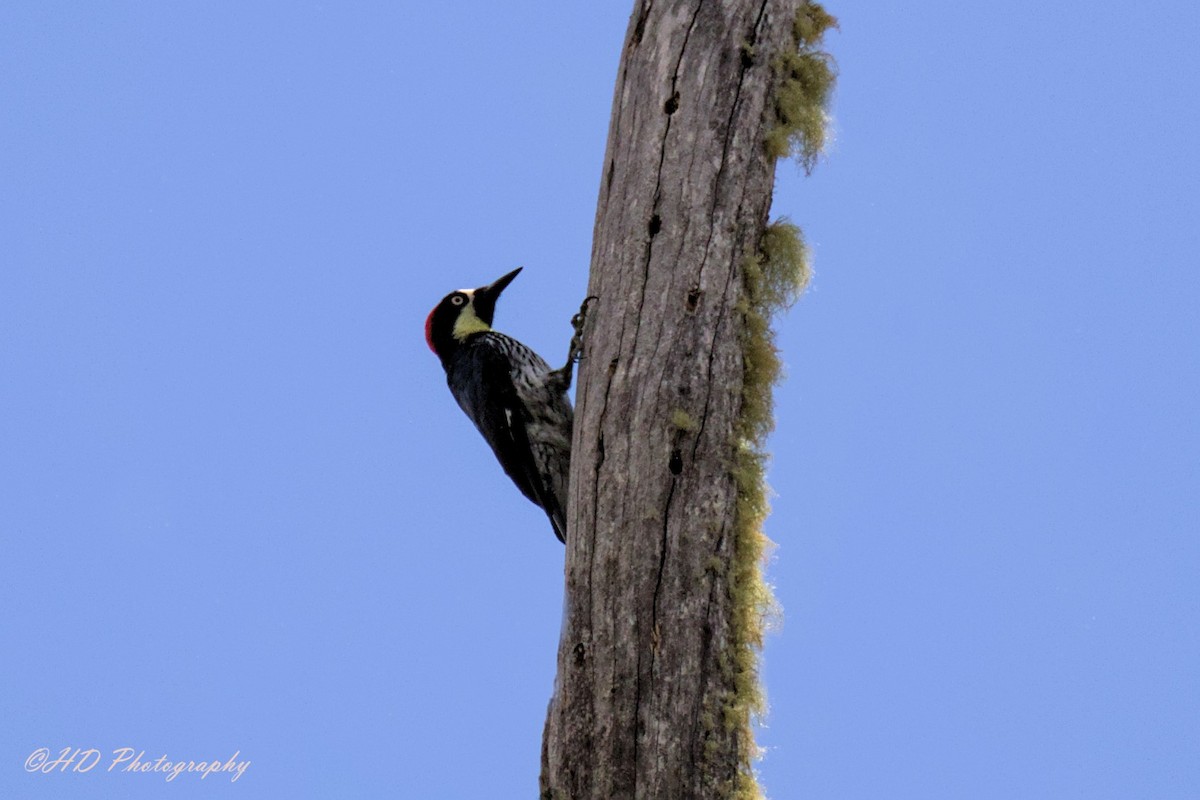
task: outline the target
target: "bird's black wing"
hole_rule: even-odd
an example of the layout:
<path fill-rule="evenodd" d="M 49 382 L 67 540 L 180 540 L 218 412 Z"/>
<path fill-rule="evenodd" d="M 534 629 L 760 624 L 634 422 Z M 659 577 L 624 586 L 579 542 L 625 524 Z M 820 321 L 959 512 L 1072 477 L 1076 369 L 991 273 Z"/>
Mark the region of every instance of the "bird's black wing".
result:
<path fill-rule="evenodd" d="M 535 462 L 526 427 L 526 412 L 517 395 L 507 359 L 485 335 L 473 339 L 463 346 L 447 366 L 447 381 L 455 399 L 489 444 L 505 472 L 528 499 L 546 511 L 558 538 L 565 541 L 564 516 L 551 488 L 547 486 Z"/>

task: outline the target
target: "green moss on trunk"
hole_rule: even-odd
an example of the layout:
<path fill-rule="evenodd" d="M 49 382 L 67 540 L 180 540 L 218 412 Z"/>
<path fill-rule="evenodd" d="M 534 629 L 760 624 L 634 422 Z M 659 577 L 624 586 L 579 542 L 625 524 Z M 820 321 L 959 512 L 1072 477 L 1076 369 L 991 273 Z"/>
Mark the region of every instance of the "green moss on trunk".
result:
<path fill-rule="evenodd" d="M 743 261 L 745 295 L 739 309 L 743 316 L 743 352 L 744 374 L 742 409 L 735 431 L 737 439 L 733 474 L 737 488 L 734 554 L 729 583 L 733 598 L 733 627 L 737 641 L 732 666 L 734 695 L 725 710 L 725 725 L 742 728 L 740 762 L 744 766 L 734 796 L 739 800 L 762 798 L 751 767 L 758 755 L 751 726 L 753 718 L 765 712 L 765 701 L 757 667 L 766 622 L 774 612 L 775 602 L 771 587 L 763 577 L 763 563 L 770 544 L 761 527 L 769 511 L 765 475 L 767 462 L 766 439 L 773 428 L 772 390 L 782 370 L 771 324 L 772 315 L 793 303 L 807 284 L 810 272 L 807 252 L 799 228 L 784 219 L 766 227 L 758 252 Z"/>
<path fill-rule="evenodd" d="M 782 370 L 771 322 L 776 313 L 790 306 L 804 290 L 811 274 L 808 251 L 799 228 L 785 219 L 766 226 L 756 252 L 743 259 L 743 298 L 737 307 L 742 314 L 744 379 L 741 412 L 735 428 L 736 454 L 732 472 L 737 488 L 734 555 L 729 580 L 733 603 L 734 656 L 726 667 L 732 671 L 733 695 L 725 706 L 724 723 L 728 729 L 741 728 L 740 774 L 732 795 L 739 800 L 760 800 L 763 796 L 751 766 L 758 756 L 751 721 L 766 709 L 758 668 L 765 624 L 776 608 L 773 593 L 763 574 L 763 565 L 770 543 L 761 528 L 769 510 L 765 476 L 767 460 L 766 440 L 773 427 L 773 390 Z M 775 120 L 764 142 L 770 157 L 794 156 L 810 171 L 825 143 L 828 118 L 826 110 L 836 76 L 832 58 L 821 49 L 823 34 L 838 23 L 820 5 L 810 2 L 802 6 L 792 26 L 796 48 L 777 59 L 778 86 L 773 104 Z"/>
<path fill-rule="evenodd" d="M 776 122 L 766 136 L 766 147 L 769 155 L 776 158 L 796 156 L 807 171 L 811 171 L 826 142 L 828 128 L 827 107 L 836 79 L 836 70 L 832 57 L 820 48 L 826 31 L 837 26 L 837 20 L 816 3 L 805 3 L 797 14 L 792 29 L 797 48 L 780 56 L 773 65 L 779 77 L 779 83 L 774 102 Z"/>

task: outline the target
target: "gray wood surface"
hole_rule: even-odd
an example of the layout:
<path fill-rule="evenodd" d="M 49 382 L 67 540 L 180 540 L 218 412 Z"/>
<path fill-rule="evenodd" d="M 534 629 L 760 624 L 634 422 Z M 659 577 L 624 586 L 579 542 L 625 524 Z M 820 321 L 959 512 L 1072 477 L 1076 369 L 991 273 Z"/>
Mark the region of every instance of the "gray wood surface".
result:
<path fill-rule="evenodd" d="M 589 293 L 599 298 L 590 311 L 580 372 L 572 463 L 566 572 L 566 603 L 556 685 L 545 732 L 541 786 L 543 798 L 732 798 L 735 776 L 744 766 L 744 730 L 724 721 L 731 698 L 731 602 L 726 567 L 731 559 L 736 488 L 731 472 L 743 377 L 741 338 L 742 261 L 755 251 L 768 218 L 775 165 L 761 144 L 774 116 L 765 109 L 773 88 L 772 57 L 794 43 L 791 32 L 798 0 L 689 0 L 678 2 L 640 0 L 633 11 L 619 68 L 595 225 Z"/>

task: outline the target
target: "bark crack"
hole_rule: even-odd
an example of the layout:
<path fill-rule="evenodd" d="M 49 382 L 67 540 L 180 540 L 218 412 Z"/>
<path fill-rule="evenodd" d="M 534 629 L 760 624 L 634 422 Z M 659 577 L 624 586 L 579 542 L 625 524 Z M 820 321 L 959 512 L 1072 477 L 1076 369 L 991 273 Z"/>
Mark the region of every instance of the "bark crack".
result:
<path fill-rule="evenodd" d="M 706 686 L 708 680 L 711 648 L 714 635 L 714 623 L 712 619 L 712 611 L 717 589 L 719 585 L 716 574 L 706 568 L 706 573 L 711 580 L 704 617 L 705 625 L 702 634 L 699 685 Z M 704 711 L 704 699 L 702 696 L 694 709 L 691 741 L 695 747 L 703 748 L 704 744 L 701 736 L 702 718 Z M 713 551 L 713 557 L 719 559 L 728 527 L 723 524 Z M 693 749 L 692 760 L 693 766 L 701 759 Z"/>
<path fill-rule="evenodd" d="M 664 506 L 658 568 L 651 606 L 651 628 L 650 633 L 651 645 L 649 649 L 650 665 L 648 672 L 649 685 L 652 689 L 655 684 L 655 663 L 657 659 L 660 632 L 659 623 L 659 604 L 664 575 L 669 537 L 670 510 L 677 482 L 673 477 Z M 639 718 L 641 714 L 641 655 L 643 648 L 639 646 L 637 710 Z M 635 747 L 635 756 L 638 751 Z M 639 729 L 639 742 L 641 737 Z"/>
<path fill-rule="evenodd" d="M 595 615 L 596 609 L 594 591 L 596 584 L 594 569 L 597 549 L 598 513 L 600 505 L 599 499 L 600 495 L 599 490 L 602 469 L 606 456 L 604 444 L 604 432 L 613 377 L 611 371 L 606 380 L 597 427 L 598 431 L 596 463 L 593 472 L 593 493 L 591 530 L 592 538 L 589 555 L 588 574 L 589 630 L 594 630 L 596 625 Z M 589 660 L 589 670 L 594 669 L 591 665 L 595 663 L 594 658 Z"/>
<path fill-rule="evenodd" d="M 662 178 L 672 124 L 675 115 L 668 115 L 661 138 L 651 211 L 652 219 L 658 218 L 661 224 L 659 209 L 662 197 Z M 637 783 L 640 772 L 640 730 L 636 730 L 643 712 L 643 690 L 641 678 L 641 647 L 638 652 L 634 700 L 635 733 L 634 750 L 634 778 L 633 789 L 636 796 Z M 647 240 L 643 273 L 634 337 L 635 350 L 640 337 L 640 331 L 647 290 L 650 279 L 650 265 L 652 261 L 654 238 L 652 234 Z M 670 499 L 674 492 L 675 481 L 673 479 L 663 519 L 663 538 L 659 555 L 660 560 L 652 604 L 652 622 L 657 625 L 657 605 L 661 587 L 665 558 Z M 671 83 L 671 96 L 676 96 L 680 68 L 692 33 L 696 26 L 704 0 L 699 0 L 683 38 L 672 74 Z M 640 629 L 635 632 L 640 643 Z"/>
<path fill-rule="evenodd" d="M 706 377 L 712 373 L 719 338 L 716 334 L 721 328 L 725 315 L 725 311 L 730 305 L 727 300 L 734 277 L 737 273 L 736 266 L 727 273 L 725 285 L 722 292 L 716 323 L 713 328 L 714 336 L 709 351 Z M 710 388 L 705 395 L 704 405 L 700 417 L 692 449 L 692 458 L 695 459 L 702 436 L 705 430 L 712 399 L 712 390 L 711 381 L 705 384 Z"/>
<path fill-rule="evenodd" d="M 710 224 L 708 235 L 705 245 L 705 257 L 700 261 L 699 274 L 701 280 L 715 231 L 716 209 L 722 198 L 719 189 L 728 161 L 729 152 L 735 128 L 734 124 L 748 68 L 745 62 L 741 61 L 737 85 L 726 123 L 726 127 L 721 156 L 714 182 L 713 198 L 709 216 Z M 705 429 L 711 402 L 711 382 L 705 382 L 710 386 L 710 390 L 705 396 L 704 406 L 700 418 L 697 433 L 693 443 L 692 455 L 694 460 L 699 444 L 700 438 Z M 723 301 L 719 306 L 712 344 L 709 354 L 706 376 L 711 374 L 718 338 L 715 333 L 720 329 L 728 303 Z M 763 0 L 751 33 L 757 42 L 769 0 Z M 728 295 L 730 281 L 728 277 L 722 299 Z M 730 277 L 738 271 L 736 262 L 732 265 Z M 735 218 L 740 215 L 741 205 L 740 200 L 735 213 Z"/>
<path fill-rule="evenodd" d="M 652 219 L 657 217 L 661 227 L 661 218 L 659 208 L 662 197 L 662 176 L 667 153 L 667 142 L 669 138 L 674 114 L 668 116 L 660 139 L 659 159 L 656 171 L 655 184 L 651 209 Z M 671 77 L 671 95 L 676 96 L 680 68 L 692 33 L 695 28 L 704 0 L 699 0 L 685 33 Z M 649 281 L 650 264 L 652 260 L 654 235 L 651 235 L 647 241 L 645 251 L 642 283 L 639 304 L 639 310 L 645 306 L 645 295 Z M 635 347 L 640 332 L 641 314 L 638 314 L 634 337 Z M 645 12 L 649 13 L 649 5 Z"/>
<path fill-rule="evenodd" d="M 669 538 L 669 532 L 670 510 L 678 479 L 672 478 L 664 506 L 660 554 L 652 605 L 652 631 L 658 628 L 658 615 L 659 603 L 666 561 L 667 546 Z"/>

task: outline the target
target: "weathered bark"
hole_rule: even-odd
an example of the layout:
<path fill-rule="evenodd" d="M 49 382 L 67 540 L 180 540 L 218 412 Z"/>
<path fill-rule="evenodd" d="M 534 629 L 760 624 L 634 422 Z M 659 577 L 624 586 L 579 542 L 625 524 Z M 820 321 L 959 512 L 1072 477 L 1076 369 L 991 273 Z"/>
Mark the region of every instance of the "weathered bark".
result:
<path fill-rule="evenodd" d="M 627 34 L 617 82 L 594 235 L 589 293 L 600 298 L 590 312 L 579 381 L 569 507 L 565 617 L 558 657 L 558 678 L 545 733 L 541 786 L 543 798 L 719 798 L 732 796 L 749 747 L 745 727 L 729 723 L 729 707 L 736 699 L 731 563 L 737 486 L 732 472 L 744 376 L 742 341 L 743 260 L 756 251 L 768 218 L 775 162 L 764 149 L 775 56 L 796 43 L 791 28 L 801 0 L 638 0 Z"/>

